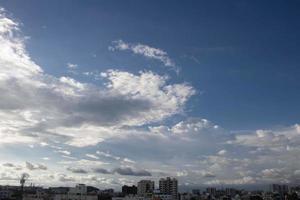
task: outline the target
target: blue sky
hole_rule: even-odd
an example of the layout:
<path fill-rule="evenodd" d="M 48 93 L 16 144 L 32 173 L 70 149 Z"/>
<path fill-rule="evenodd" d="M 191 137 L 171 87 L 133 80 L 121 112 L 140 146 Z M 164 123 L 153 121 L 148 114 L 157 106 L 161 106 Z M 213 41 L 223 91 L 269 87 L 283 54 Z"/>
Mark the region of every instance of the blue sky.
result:
<path fill-rule="evenodd" d="M 122 39 L 128 42 L 139 42 L 163 49 L 174 59 L 181 69 L 181 73 L 171 78 L 175 81 L 188 81 L 203 94 L 191 100 L 191 115 L 208 118 L 229 129 L 249 129 L 262 128 L 297 123 L 299 118 L 299 83 L 297 79 L 299 58 L 299 24 L 298 7 L 299 2 L 295 1 L 286 2 L 282 1 L 265 2 L 257 1 L 212 1 L 208 2 L 198 1 L 190 1 L 186 3 L 154 2 L 140 2 L 136 1 L 122 2 L 106 2 L 88 1 L 84 3 L 80 1 L 65 2 L 3 1 L 2 5 L 24 24 L 23 32 L 31 38 L 27 46 L 30 53 L 36 62 L 44 66 L 44 70 L 52 74 L 62 75 L 66 73 L 64 69 L 65 63 L 72 62 L 77 64 L 84 70 L 97 70 L 102 71 L 109 68 L 117 68 L 135 72 L 139 70 L 153 70 L 162 73 L 170 73 L 159 68 L 160 63 L 147 61 L 127 53 L 114 54 L 106 50 L 113 40 Z"/>
<path fill-rule="evenodd" d="M 105 187 L 118 187 L 124 183 L 131 183 L 141 178 L 141 174 L 154 179 L 163 174 L 178 177 L 183 185 L 190 186 L 196 185 L 241 184 L 267 184 L 273 182 L 293 182 L 300 173 L 299 169 L 275 161 L 296 162 L 291 157 L 297 151 L 300 113 L 299 50 L 299 1 L 163 1 L 35 1 L 0 1 L 1 13 L 2 66 L 0 87 L 4 93 L 0 107 L 3 118 L 1 123 L 3 140 L 1 150 L 4 158 L 3 170 L 7 170 L 8 163 L 35 176 L 47 165 L 47 176 L 54 178 L 48 184 L 70 184 L 87 181 Z M 18 176 L 12 169 L 11 174 L 2 175 L 2 180 Z M 70 168 L 75 165 L 86 169 L 86 174 Z M 96 166 L 104 173 L 106 179 L 99 179 Z M 257 159 L 257 165 L 250 164 L 251 159 Z M 89 180 L 82 179 L 82 174 L 90 176 Z M 38 178 L 32 178 L 32 182 L 39 182 Z M 65 169 L 58 173 L 53 172 L 61 168 Z M 196 175 L 203 178 L 193 180 Z M 181 147 L 179 152 L 176 146 Z M 17 153 L 22 149 L 22 154 Z"/>

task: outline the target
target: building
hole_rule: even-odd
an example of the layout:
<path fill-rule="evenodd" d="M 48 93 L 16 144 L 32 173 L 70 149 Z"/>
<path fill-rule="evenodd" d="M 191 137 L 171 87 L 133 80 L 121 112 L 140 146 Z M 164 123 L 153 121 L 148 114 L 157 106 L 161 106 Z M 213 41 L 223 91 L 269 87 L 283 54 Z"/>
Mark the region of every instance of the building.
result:
<path fill-rule="evenodd" d="M 101 190 L 98 192 L 101 194 L 108 194 L 113 195 L 114 193 L 114 189 L 113 189 L 109 188 L 111 189 L 107 189 Z"/>
<path fill-rule="evenodd" d="M 98 200 L 111 200 L 112 198 L 115 194 L 114 189 L 104 189 L 106 190 L 102 190 L 98 191 Z"/>
<path fill-rule="evenodd" d="M 288 186 L 286 185 L 272 184 L 271 186 L 271 190 L 272 192 L 281 194 L 289 192 L 288 191 Z"/>
<path fill-rule="evenodd" d="M 133 196 L 127 196 L 123 197 L 112 197 L 112 200 L 153 200 L 153 198 L 151 197 L 147 197 Z"/>
<path fill-rule="evenodd" d="M 271 192 L 275 194 L 272 195 L 274 195 L 273 199 L 285 199 L 285 197 L 288 192 L 288 186 L 286 185 L 272 184 L 271 187 Z"/>
<path fill-rule="evenodd" d="M 200 189 L 193 189 L 192 192 L 193 195 L 200 195 L 201 192 Z"/>
<path fill-rule="evenodd" d="M 161 178 L 159 181 L 159 189 L 162 194 L 172 195 L 173 200 L 177 200 L 178 198 L 178 183 L 177 179 L 168 177 L 166 178 Z"/>
<path fill-rule="evenodd" d="M 206 188 L 206 192 L 210 194 L 211 195 L 215 196 L 216 194 L 216 190 L 217 192 L 216 188 L 212 187 L 210 188 Z"/>
<path fill-rule="evenodd" d="M 68 192 L 65 194 L 55 194 L 53 198 L 53 200 L 98 200 L 98 196 L 95 194 L 91 194 L 87 193 L 87 186 L 83 184 L 79 184 L 75 186 L 77 187 L 71 188 L 70 188 Z"/>
<path fill-rule="evenodd" d="M 125 195 L 136 195 L 137 193 L 137 187 L 135 185 L 129 186 L 125 185 L 123 186 L 122 187 L 122 193 Z"/>
<path fill-rule="evenodd" d="M 2 189 L 1 187 L 0 192 L 0 200 L 5 199 L 11 199 L 13 194 L 13 192 L 9 190 L 5 189 Z"/>
<path fill-rule="evenodd" d="M 65 194 L 69 191 L 69 187 L 49 187 L 49 189 L 48 189 L 51 194 Z"/>
<path fill-rule="evenodd" d="M 226 188 L 225 191 L 226 195 L 233 197 L 237 194 L 237 190 L 233 188 Z"/>
<path fill-rule="evenodd" d="M 75 194 L 86 195 L 87 193 L 87 186 L 84 184 L 77 184 L 79 185 L 75 185 L 77 186 L 73 188 L 70 188 L 68 193 L 71 194 Z"/>
<path fill-rule="evenodd" d="M 138 182 L 137 190 L 137 194 L 140 196 L 148 196 L 152 195 L 152 194 L 154 190 L 154 181 L 148 180 L 142 180 Z"/>
<path fill-rule="evenodd" d="M 156 194 L 153 196 L 153 200 L 173 200 L 173 196 L 172 195 L 164 194 Z"/>
<path fill-rule="evenodd" d="M 152 200 L 173 200 L 173 199 L 172 195 L 166 194 L 161 193 L 159 189 L 155 189 L 153 193 Z"/>

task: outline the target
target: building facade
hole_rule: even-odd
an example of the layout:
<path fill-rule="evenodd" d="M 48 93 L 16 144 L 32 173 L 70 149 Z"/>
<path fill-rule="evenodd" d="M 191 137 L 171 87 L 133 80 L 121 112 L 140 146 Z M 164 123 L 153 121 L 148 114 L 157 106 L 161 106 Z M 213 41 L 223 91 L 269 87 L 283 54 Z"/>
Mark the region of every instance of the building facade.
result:
<path fill-rule="evenodd" d="M 53 198 L 53 200 L 98 200 L 98 196 L 94 194 L 88 194 L 87 191 L 87 186 L 83 184 L 79 184 L 75 186 L 77 187 L 71 188 L 70 188 L 68 192 L 65 194 L 55 194 Z"/>
<path fill-rule="evenodd" d="M 136 195 L 137 193 L 137 187 L 135 185 L 129 186 L 125 185 L 123 186 L 122 187 L 122 193 L 125 195 Z"/>
<path fill-rule="evenodd" d="M 137 190 L 137 194 L 140 196 L 147 196 L 152 195 L 152 194 L 154 190 L 154 181 L 148 180 L 142 180 L 138 182 Z"/>
<path fill-rule="evenodd" d="M 178 183 L 177 179 L 168 177 L 166 178 L 161 178 L 159 181 L 159 189 L 162 194 L 171 195 L 173 200 L 177 200 L 178 198 Z"/>

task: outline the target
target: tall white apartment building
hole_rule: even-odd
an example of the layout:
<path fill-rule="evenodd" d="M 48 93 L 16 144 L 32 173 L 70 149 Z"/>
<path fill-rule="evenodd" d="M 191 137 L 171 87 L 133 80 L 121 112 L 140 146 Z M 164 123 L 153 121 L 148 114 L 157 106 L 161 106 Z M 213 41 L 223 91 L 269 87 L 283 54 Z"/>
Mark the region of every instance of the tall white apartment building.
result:
<path fill-rule="evenodd" d="M 159 181 L 159 189 L 162 194 L 171 195 L 173 200 L 177 200 L 178 198 L 178 183 L 177 179 L 168 177 L 166 178 L 161 178 Z"/>

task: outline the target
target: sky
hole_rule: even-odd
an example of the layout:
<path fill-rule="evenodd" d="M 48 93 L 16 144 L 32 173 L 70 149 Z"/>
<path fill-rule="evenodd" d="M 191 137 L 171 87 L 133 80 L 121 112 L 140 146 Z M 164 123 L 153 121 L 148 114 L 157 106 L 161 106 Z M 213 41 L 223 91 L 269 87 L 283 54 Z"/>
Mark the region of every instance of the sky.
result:
<path fill-rule="evenodd" d="M 73 185 L 77 183 L 84 183 L 102 188 L 119 188 L 124 184 L 133 184 L 142 179 L 157 180 L 161 177 L 170 176 L 178 178 L 181 188 L 189 188 L 215 186 L 258 187 L 272 183 L 284 183 L 293 184 L 300 180 L 300 123 L 300 85 L 299 76 L 300 46 L 299 1 L 293 0 L 257 1 L 238 0 L 220 1 L 124 1 L 68 0 L 64 1 L 12 0 L 8 1 L 0 0 L 0 184 L 18 184 L 21 173 L 29 173 L 29 182 L 45 186 Z"/>

